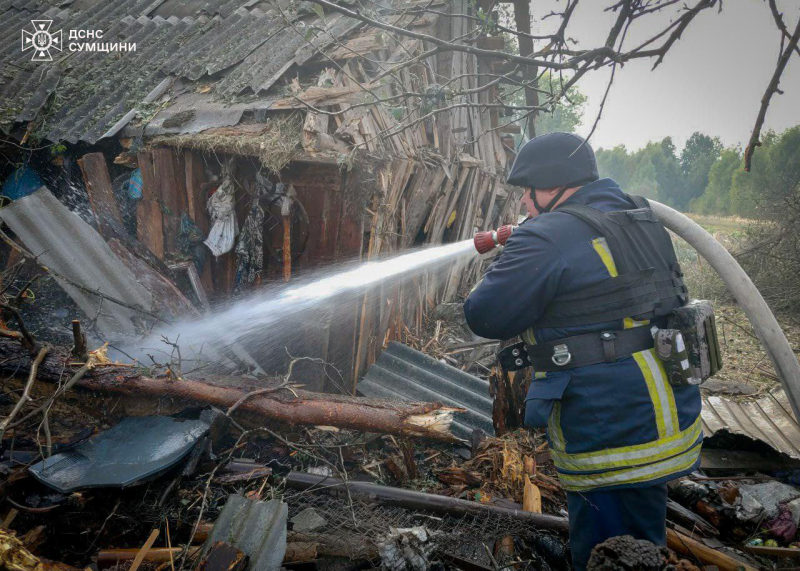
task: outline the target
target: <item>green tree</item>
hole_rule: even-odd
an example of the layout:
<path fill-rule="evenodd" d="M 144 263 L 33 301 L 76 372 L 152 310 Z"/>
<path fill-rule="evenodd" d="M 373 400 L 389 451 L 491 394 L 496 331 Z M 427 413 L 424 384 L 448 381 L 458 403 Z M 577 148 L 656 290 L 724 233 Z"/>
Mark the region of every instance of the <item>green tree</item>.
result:
<path fill-rule="evenodd" d="M 762 136 L 762 145 L 754 155 L 751 172 L 747 173 L 741 168 L 734 175 L 731 188 L 731 202 L 732 212 L 741 216 L 777 220 L 782 220 L 789 216 L 797 216 L 796 210 L 800 204 L 800 125 L 786 131 L 780 135 L 770 131 Z"/>
<path fill-rule="evenodd" d="M 596 152 L 596 157 L 600 176 L 606 178 L 612 178 L 624 188 L 628 188 L 631 177 L 631 158 L 624 145 L 619 145 L 609 150 L 600 148 Z"/>
<path fill-rule="evenodd" d="M 624 146 L 617 146 L 610 150 L 599 149 L 596 153 L 600 176 L 614 178 L 626 192 L 644 196 L 677 206 L 677 197 L 681 196 L 683 183 L 680 166 L 673 140 L 668 137 L 659 142 L 651 142 L 641 149 L 629 154 Z"/>
<path fill-rule="evenodd" d="M 536 117 L 536 134 L 540 135 L 552 132 L 574 132 L 582 122 L 587 97 L 575 86 L 571 86 L 567 91 L 566 96 L 558 106 L 550 113 L 543 112 Z M 540 79 L 538 83 L 540 89 L 544 89 L 552 93 L 562 89 L 561 82 L 548 71 Z"/>
<path fill-rule="evenodd" d="M 693 199 L 690 203 L 689 210 L 700 213 L 709 214 L 728 215 L 732 214 L 731 205 L 731 190 L 734 174 L 743 167 L 741 153 L 738 148 L 727 148 L 722 150 L 719 159 L 712 164 L 708 176 L 708 183 L 702 195 Z"/>
<path fill-rule="evenodd" d="M 712 167 L 718 159 L 722 150 L 722 145 L 718 138 L 712 138 L 699 132 L 695 132 L 688 139 L 680 157 L 680 163 L 683 179 L 683 184 L 679 190 L 684 191 L 675 197 L 675 205 L 682 209 L 688 207 L 692 200 L 702 195 L 709 183 L 709 174 Z"/>
<path fill-rule="evenodd" d="M 572 86 L 567 91 L 566 95 L 552 111 L 539 113 L 536 118 L 536 136 L 552 132 L 574 132 L 581 123 L 587 98 L 576 86 Z M 517 85 L 509 84 L 503 87 L 504 98 L 510 106 L 525 107 L 525 89 Z M 538 85 L 539 89 L 555 93 L 562 89 L 561 82 L 558 77 L 546 72 L 539 78 Z M 503 124 L 517 122 L 524 130 L 526 126 L 525 118 L 527 111 L 514 111 L 512 115 L 500 119 Z M 528 138 L 528 134 L 524 133 L 525 138 Z"/>

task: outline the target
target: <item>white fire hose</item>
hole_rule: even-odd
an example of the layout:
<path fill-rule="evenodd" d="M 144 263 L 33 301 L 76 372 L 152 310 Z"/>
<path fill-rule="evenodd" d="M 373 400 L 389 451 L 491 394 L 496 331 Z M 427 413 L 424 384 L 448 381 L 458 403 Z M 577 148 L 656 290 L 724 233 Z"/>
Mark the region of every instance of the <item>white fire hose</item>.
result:
<path fill-rule="evenodd" d="M 682 238 L 710 263 L 744 311 L 773 364 L 778 377 L 787 395 L 796 419 L 800 422 L 800 365 L 776 319 L 758 290 L 732 255 L 712 236 L 699 225 L 683 214 L 665 205 L 653 200 L 648 201 L 661 220 L 664 226 Z"/>

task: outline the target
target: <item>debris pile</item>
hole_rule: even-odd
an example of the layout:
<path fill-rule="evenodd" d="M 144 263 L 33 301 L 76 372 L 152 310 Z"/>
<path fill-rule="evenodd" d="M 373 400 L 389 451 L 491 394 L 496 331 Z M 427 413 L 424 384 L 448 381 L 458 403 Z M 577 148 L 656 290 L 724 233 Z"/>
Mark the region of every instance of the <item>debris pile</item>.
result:
<path fill-rule="evenodd" d="M 95 230 L 70 218 L 44 188 L 28 206 L 53 214 L 53 227 L 88 236 L 95 257 L 47 258 L 47 270 L 68 295 L 72 310 L 96 295 L 74 285 L 84 278 L 75 267 L 96 278 L 96 285 L 115 283 L 113 311 L 97 311 L 96 320 L 65 320 L 59 335 L 46 336 L 25 305 L 27 297 L 53 291 L 30 287 L 36 276 L 24 275 L 13 263 L 0 299 L 4 322 L 0 331 L 0 371 L 4 376 L 0 398 L 0 502 L 0 558 L 14 571 L 68 570 L 90 566 L 118 571 L 191 569 L 241 571 L 358 569 L 499 571 L 511 567 L 569 569 L 567 505 L 543 433 L 521 428 L 530 372 L 505 373 L 495 365 L 499 342 L 477 338 L 466 328 L 459 304 L 445 303 L 431 309 L 415 330 L 395 324 L 383 338 L 382 351 L 352 389 L 333 394 L 308 390 L 317 375 L 334 369 L 319 357 L 289 357 L 285 374 L 268 374 L 248 357 L 248 347 L 227 346 L 198 367 L 182 354 L 180 340 L 163 338 L 161 357 L 146 366 L 100 336 L 126 319 L 134 329 L 176 314 L 198 315 L 202 304 L 155 267 L 143 273 L 135 245 L 100 240 Z M 701 471 L 670 485 L 668 549 L 628 538 L 606 541 L 593 554 L 592 569 L 754 569 L 800 557 L 798 530 L 800 523 L 800 430 L 779 390 L 737 401 L 706 394 L 704 428 L 708 437 Z M 147 286 L 126 287 L 114 281 L 100 260 L 113 260 L 122 276 L 139 272 Z M 24 208 L 0 216 L 24 235 Z M 144 289 L 150 306 L 135 302 Z"/>

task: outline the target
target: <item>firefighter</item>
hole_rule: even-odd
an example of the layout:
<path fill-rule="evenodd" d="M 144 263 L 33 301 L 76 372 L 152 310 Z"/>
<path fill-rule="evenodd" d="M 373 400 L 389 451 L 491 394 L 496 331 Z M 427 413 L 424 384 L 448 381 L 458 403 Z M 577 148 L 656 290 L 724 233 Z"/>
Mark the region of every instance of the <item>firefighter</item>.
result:
<path fill-rule="evenodd" d="M 644 199 L 625 194 L 613 179 L 599 179 L 594 152 L 587 142 L 575 134 L 553 133 L 533 138 L 520 150 L 507 182 L 526 189 L 523 200 L 530 215 L 508 239 L 504 249 L 466 300 L 464 310 L 470 329 L 484 338 L 507 340 L 520 335 L 526 345 L 534 373 L 526 399 L 525 422 L 528 427 L 546 427 L 551 456 L 567 494 L 573 564 L 577 570 L 585 570 L 592 547 L 608 538 L 625 534 L 665 546 L 667 483 L 698 468 L 702 436 L 700 416 L 701 400 L 697 385 L 672 385 L 654 349 L 653 334 L 673 310 L 688 303 L 687 292 L 669 235 Z"/>

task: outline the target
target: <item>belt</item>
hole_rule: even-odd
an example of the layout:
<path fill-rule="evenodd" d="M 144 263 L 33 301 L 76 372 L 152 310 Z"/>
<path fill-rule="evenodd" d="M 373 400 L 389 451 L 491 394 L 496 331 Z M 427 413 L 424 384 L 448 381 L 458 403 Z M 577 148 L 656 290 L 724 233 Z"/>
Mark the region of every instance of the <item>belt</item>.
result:
<path fill-rule="evenodd" d="M 573 336 L 535 345 L 526 345 L 529 363 L 536 372 L 551 372 L 604 363 L 611 363 L 623 358 L 629 357 L 634 353 L 654 348 L 654 341 L 649 327 L 643 326 L 625 330 L 595 332 Z"/>

